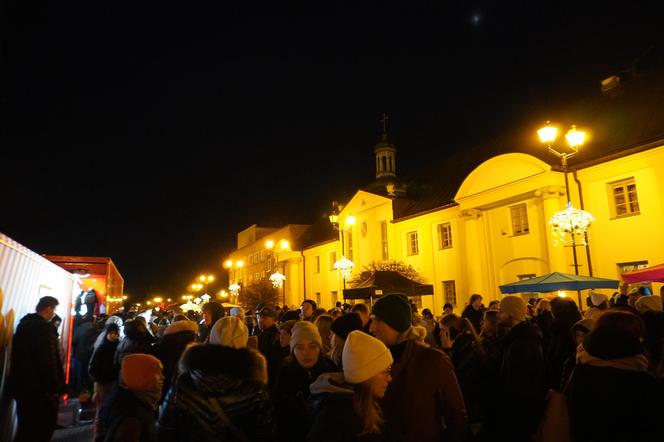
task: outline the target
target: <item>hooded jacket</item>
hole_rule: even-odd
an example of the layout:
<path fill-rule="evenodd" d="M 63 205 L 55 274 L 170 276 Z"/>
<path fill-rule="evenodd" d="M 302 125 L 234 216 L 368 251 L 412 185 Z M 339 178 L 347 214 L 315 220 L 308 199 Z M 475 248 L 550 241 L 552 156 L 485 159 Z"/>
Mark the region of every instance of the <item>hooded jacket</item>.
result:
<path fill-rule="evenodd" d="M 20 398 L 38 395 L 54 395 L 66 392 L 63 368 L 60 356 L 57 333 L 55 327 L 38 314 L 32 313 L 23 317 L 20 321 L 13 338 L 11 358 L 11 371 L 9 381 L 9 392 L 12 397 Z"/>
<path fill-rule="evenodd" d="M 311 428 L 306 438 L 307 442 L 376 442 L 385 440 L 384 435 L 375 434 L 358 436 L 362 425 L 361 420 L 354 411 L 353 398 L 354 391 L 351 385 L 346 384 L 342 372 L 322 374 L 310 387 L 311 395 L 309 401 L 309 407 L 315 419 Z"/>
<path fill-rule="evenodd" d="M 124 327 L 125 337 L 120 343 L 116 350 L 114 362 L 116 373 L 119 373 L 122 359 L 128 354 L 139 353 L 152 354 L 154 339 L 147 329 L 147 326 L 139 319 L 134 319 L 126 322 Z"/>
<path fill-rule="evenodd" d="M 161 361 L 163 366 L 164 382 L 162 399 L 166 395 L 172 383 L 177 372 L 177 367 L 179 359 L 189 344 L 195 342 L 197 336 L 198 326 L 194 321 L 183 320 L 172 323 L 165 329 L 162 339 L 155 347 L 155 356 Z"/>
<path fill-rule="evenodd" d="M 106 332 L 101 332 L 104 336 L 104 340 L 93 352 L 88 368 L 88 372 L 91 379 L 96 382 L 102 384 L 108 384 L 118 380 L 114 367 L 114 358 L 116 350 L 119 344 L 118 341 L 111 342 L 106 339 Z"/>
<path fill-rule="evenodd" d="M 225 422 L 224 415 L 228 417 L 237 431 L 241 432 L 247 440 L 260 442 L 273 440 L 276 429 L 272 414 L 272 406 L 266 384 L 267 380 L 265 358 L 254 350 L 247 348 L 238 349 L 216 345 L 197 345 L 187 350 L 183 355 L 181 364 L 183 371 L 166 397 L 160 411 L 158 430 L 160 441 L 231 441 L 242 440 L 234 432 L 231 426 Z"/>

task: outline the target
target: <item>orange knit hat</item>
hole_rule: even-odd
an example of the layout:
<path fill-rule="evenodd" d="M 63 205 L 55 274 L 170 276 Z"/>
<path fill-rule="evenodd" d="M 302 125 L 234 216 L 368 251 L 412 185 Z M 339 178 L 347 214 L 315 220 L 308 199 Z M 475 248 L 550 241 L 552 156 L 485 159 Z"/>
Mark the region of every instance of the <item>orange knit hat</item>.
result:
<path fill-rule="evenodd" d="M 128 389 L 135 391 L 143 391 L 151 389 L 153 387 L 158 374 L 162 374 L 162 364 L 156 357 L 146 354 L 138 353 L 126 355 L 122 360 L 121 367 L 121 378 Z"/>

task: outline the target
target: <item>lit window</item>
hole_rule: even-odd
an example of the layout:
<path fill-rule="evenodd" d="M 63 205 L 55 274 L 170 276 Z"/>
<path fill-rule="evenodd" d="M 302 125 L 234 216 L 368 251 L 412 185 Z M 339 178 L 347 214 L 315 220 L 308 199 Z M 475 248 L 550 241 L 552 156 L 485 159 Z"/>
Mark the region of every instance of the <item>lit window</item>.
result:
<path fill-rule="evenodd" d="M 450 248 L 452 248 L 452 238 L 451 225 L 448 221 L 448 223 L 438 224 L 438 246 L 439 250 Z"/>
<path fill-rule="evenodd" d="M 445 303 L 448 303 L 455 307 L 457 306 L 457 300 L 455 284 L 455 280 L 451 280 L 442 282 Z"/>
<path fill-rule="evenodd" d="M 334 264 L 337 260 L 337 253 L 336 251 L 332 251 L 329 255 L 329 270 L 331 271 L 335 271 L 334 266 Z"/>
<path fill-rule="evenodd" d="M 320 256 L 315 256 L 314 259 L 314 273 L 320 273 Z"/>
<path fill-rule="evenodd" d="M 338 291 L 332 291 L 331 293 L 331 297 L 332 305 L 335 306 L 336 306 L 336 302 L 338 302 Z"/>
<path fill-rule="evenodd" d="M 519 235 L 528 234 L 529 230 L 527 212 L 527 208 L 525 203 L 510 207 L 512 223 L 513 231 L 513 235 Z"/>
<path fill-rule="evenodd" d="M 418 235 L 417 231 L 415 231 L 407 233 L 407 255 L 410 256 L 417 255 L 419 254 Z"/>
<path fill-rule="evenodd" d="M 637 191 L 635 182 L 633 178 L 609 184 L 613 203 L 612 207 L 614 217 L 618 217 L 639 214 L 640 212 Z"/>
<path fill-rule="evenodd" d="M 383 221 L 380 223 L 381 233 L 381 244 L 382 260 L 389 260 L 388 236 L 387 225 L 387 221 Z"/>

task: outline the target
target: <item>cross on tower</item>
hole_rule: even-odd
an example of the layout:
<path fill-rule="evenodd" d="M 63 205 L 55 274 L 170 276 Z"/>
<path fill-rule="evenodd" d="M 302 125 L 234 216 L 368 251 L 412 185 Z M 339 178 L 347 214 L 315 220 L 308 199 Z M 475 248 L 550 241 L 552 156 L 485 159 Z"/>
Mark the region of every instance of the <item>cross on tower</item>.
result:
<path fill-rule="evenodd" d="M 378 120 L 382 123 L 383 129 L 383 134 L 387 134 L 387 121 L 389 118 L 386 113 L 382 113 L 382 117 Z"/>

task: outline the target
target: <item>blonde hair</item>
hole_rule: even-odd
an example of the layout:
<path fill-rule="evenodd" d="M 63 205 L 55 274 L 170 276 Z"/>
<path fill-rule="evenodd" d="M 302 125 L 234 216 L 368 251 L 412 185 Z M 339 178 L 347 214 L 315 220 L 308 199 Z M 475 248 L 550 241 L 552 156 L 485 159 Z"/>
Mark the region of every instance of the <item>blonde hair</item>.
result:
<path fill-rule="evenodd" d="M 381 429 L 384 421 L 381 409 L 378 404 L 373 395 L 371 386 L 373 377 L 354 386 L 353 403 L 353 407 L 356 415 L 360 418 L 361 426 L 361 430 L 358 434 L 358 436 L 369 434 L 376 434 L 381 433 Z"/>

